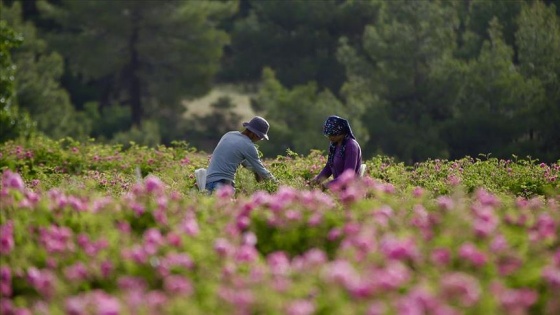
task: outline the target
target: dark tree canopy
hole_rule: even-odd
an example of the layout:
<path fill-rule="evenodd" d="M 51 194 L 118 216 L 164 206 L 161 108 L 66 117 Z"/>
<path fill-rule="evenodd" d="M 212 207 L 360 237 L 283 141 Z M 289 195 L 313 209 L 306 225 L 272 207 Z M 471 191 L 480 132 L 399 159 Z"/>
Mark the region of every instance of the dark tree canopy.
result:
<path fill-rule="evenodd" d="M 180 101 L 184 98 L 200 95 L 209 90 L 214 75 L 218 69 L 223 46 L 227 43 L 228 37 L 226 33 L 217 29 L 213 20 L 232 13 L 235 7 L 231 3 L 217 2 L 182 1 L 127 1 L 121 0 L 111 1 L 110 5 L 103 1 L 63 1 L 58 5 L 48 5 L 42 2 L 42 12 L 56 23 L 56 31 L 50 32 L 49 37 L 54 46 L 64 55 L 73 74 L 97 86 L 100 106 L 107 106 L 114 103 L 130 105 L 133 124 L 140 125 L 143 119 L 158 112 L 163 108 L 170 107 L 175 111 L 180 110 Z"/>
<path fill-rule="evenodd" d="M 209 145 L 217 141 L 222 133 L 241 124 L 234 98 L 226 98 L 210 105 L 213 111 L 203 117 L 194 112 L 185 112 L 185 102 L 212 92 L 224 92 L 222 85 L 241 87 L 252 96 L 253 113 L 266 117 L 271 123 L 271 141 L 260 146 L 265 155 L 285 154 L 287 149 L 304 154 L 313 149 L 325 150 L 325 140 L 320 131 L 324 118 L 334 114 L 348 118 L 362 146 L 364 157 L 383 153 L 410 164 L 430 158 L 461 158 L 467 155 L 491 154 L 496 157 L 531 156 L 546 161 L 557 161 L 560 157 L 560 0 L 513 0 L 509 1 L 463 0 L 390 1 L 382 0 L 301 0 L 279 1 L 241 0 L 200 1 L 180 0 L 141 1 L 6 0 L 1 3 L 3 47 L 2 58 L 2 86 L 3 104 L 13 103 L 12 112 L 3 112 L 3 119 L 31 116 L 38 129 L 54 137 L 84 135 L 111 142 L 136 142 L 148 145 L 183 140 Z M 8 47 L 15 34 L 23 34 L 20 47 Z"/>

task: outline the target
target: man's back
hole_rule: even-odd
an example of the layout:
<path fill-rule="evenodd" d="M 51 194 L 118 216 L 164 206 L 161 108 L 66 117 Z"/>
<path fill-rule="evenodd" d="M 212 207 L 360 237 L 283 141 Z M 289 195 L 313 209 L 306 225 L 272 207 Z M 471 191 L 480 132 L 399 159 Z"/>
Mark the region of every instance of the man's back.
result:
<path fill-rule="evenodd" d="M 263 118 L 259 116 L 255 116 L 248 122 L 243 123 L 244 130 L 242 132 L 236 131 L 230 131 L 223 135 L 213 152 L 208 166 L 205 187 L 210 194 L 218 187 L 222 185 L 227 185 L 235 187 L 234 179 L 237 168 L 241 165 L 254 172 L 257 180 L 265 179 L 277 181 L 274 177 L 263 165 L 255 145 L 256 142 L 264 139 L 268 140 L 269 123 Z"/>
<path fill-rule="evenodd" d="M 222 137 L 213 152 L 207 172 L 207 183 L 224 179 L 233 182 L 235 175 L 237 169 L 242 162 L 254 171 L 265 178 L 271 175 L 264 167 L 258 156 L 257 150 L 253 143 L 249 138 L 238 131 L 230 131 Z"/>

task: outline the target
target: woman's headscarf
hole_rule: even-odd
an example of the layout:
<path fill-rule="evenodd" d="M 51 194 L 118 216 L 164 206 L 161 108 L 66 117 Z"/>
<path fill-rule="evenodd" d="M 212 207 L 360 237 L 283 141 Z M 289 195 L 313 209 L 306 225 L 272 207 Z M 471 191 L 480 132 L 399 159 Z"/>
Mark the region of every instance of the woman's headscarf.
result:
<path fill-rule="evenodd" d="M 344 134 L 346 135 L 342 142 L 342 146 L 340 152 L 340 156 L 343 157 L 344 156 L 346 143 L 348 138 L 356 139 L 353 133 L 348 121 L 338 116 L 333 116 L 328 117 L 324 124 L 323 130 L 324 136 L 334 136 Z M 332 166 L 334 158 L 334 154 L 336 149 L 336 145 L 332 141 L 329 148 L 328 163 Z"/>

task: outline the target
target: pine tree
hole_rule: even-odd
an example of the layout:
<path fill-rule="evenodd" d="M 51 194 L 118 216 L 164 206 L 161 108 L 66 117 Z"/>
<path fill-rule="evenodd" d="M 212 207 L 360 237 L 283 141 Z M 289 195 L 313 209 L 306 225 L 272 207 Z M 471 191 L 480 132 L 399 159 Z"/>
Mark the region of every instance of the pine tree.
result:
<path fill-rule="evenodd" d="M 184 110 L 181 101 L 185 98 L 201 95 L 209 90 L 214 75 L 218 69 L 223 47 L 228 41 L 228 35 L 216 27 L 217 21 L 235 12 L 235 2 L 177 1 L 168 0 L 156 1 L 84 1 L 62 0 L 59 5 L 49 5 L 45 2 L 41 2 L 40 10 L 57 24 L 57 28 L 50 33 L 50 41 L 65 57 L 72 72 L 85 81 L 102 89 L 98 101 L 101 107 L 116 104 L 129 105 L 133 124 L 139 127 L 145 118 L 178 117 Z"/>

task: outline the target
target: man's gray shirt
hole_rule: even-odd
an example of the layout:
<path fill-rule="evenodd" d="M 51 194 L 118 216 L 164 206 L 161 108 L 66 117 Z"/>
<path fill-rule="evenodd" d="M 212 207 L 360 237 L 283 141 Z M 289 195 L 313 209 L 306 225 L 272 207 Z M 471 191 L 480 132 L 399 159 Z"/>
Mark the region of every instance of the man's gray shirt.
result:
<path fill-rule="evenodd" d="M 263 178 L 272 178 L 273 176 L 263 165 L 258 155 L 257 149 L 254 144 L 249 138 L 238 131 L 230 131 L 223 135 L 213 152 L 207 170 L 206 182 L 208 183 L 224 179 L 234 181 L 236 171 L 241 164 L 250 170 L 258 174 Z"/>

